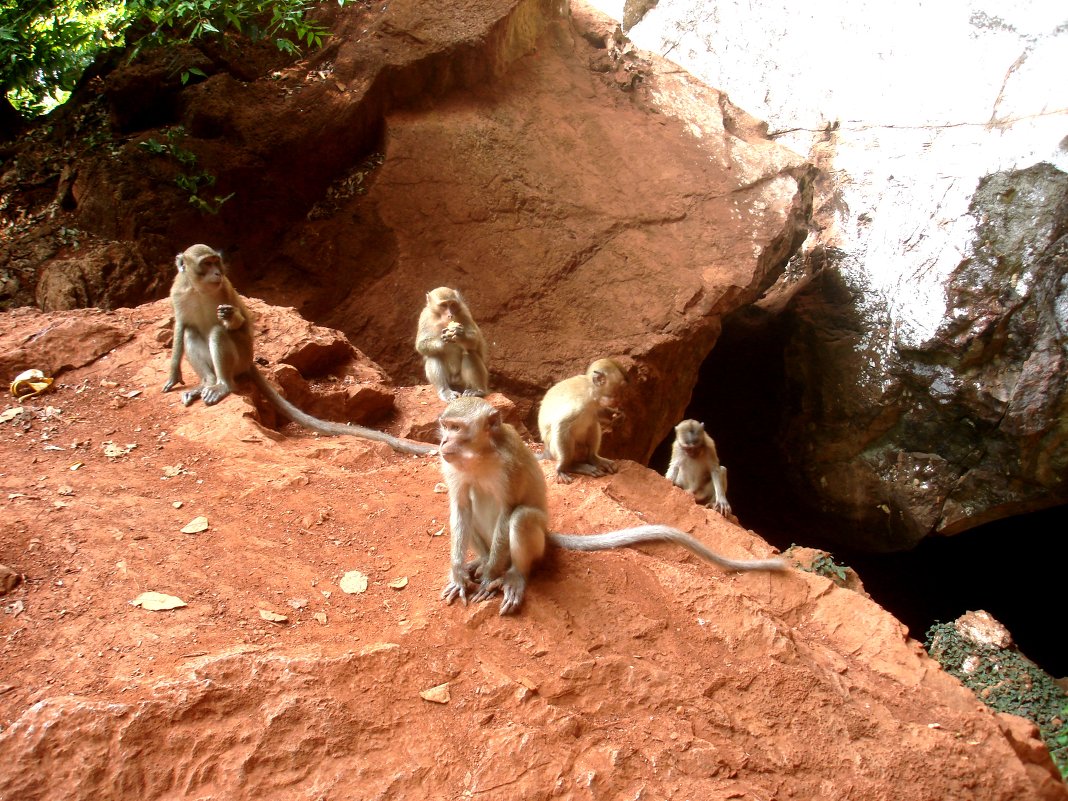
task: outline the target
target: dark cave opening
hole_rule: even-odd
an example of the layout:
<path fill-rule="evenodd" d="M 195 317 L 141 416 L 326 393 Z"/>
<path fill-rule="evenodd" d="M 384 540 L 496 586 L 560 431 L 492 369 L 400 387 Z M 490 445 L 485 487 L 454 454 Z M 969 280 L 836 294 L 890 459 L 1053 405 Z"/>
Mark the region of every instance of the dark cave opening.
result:
<path fill-rule="evenodd" d="M 833 520 L 823 520 L 797 496 L 786 478 L 790 469 L 776 448 L 781 412 L 787 402 L 782 321 L 765 319 L 759 326 L 744 318 L 726 323 L 722 335 L 702 367 L 686 416 L 705 422 L 729 475 L 728 499 L 741 524 L 755 531 L 782 551 L 795 544 L 828 550 L 837 562 L 855 568 L 872 598 L 907 626 L 912 637 L 922 642 L 931 624 L 952 621 L 967 611 L 985 609 L 1008 628 L 1021 651 L 1055 677 L 1068 677 L 1068 651 L 1063 640 L 1060 614 L 1064 602 L 1067 505 L 989 523 L 953 537 L 928 537 L 909 552 L 873 553 L 851 548 L 825 534 L 837 528 Z M 656 450 L 649 465 L 663 474 L 668 463 L 672 439 L 670 435 Z"/>

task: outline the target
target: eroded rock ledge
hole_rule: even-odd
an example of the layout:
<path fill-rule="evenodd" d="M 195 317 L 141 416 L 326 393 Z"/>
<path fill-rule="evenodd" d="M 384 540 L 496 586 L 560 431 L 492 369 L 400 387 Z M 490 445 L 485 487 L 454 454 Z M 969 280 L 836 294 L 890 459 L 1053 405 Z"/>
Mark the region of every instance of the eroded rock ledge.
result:
<path fill-rule="evenodd" d="M 373 7 L 351 4 L 331 17 L 337 36 L 326 49 L 290 65 L 260 57 L 258 75 L 215 53 L 205 66 L 207 80 L 175 91 L 149 118 L 135 113 L 133 86 L 161 77 L 148 64 L 108 75 L 93 102 L 64 112 L 96 119 L 113 142 L 107 151 L 84 153 L 62 183 L 66 200 L 10 250 L 44 308 L 128 305 L 163 294 L 172 274 L 173 253 L 194 241 L 207 241 L 228 251 L 238 288 L 341 330 L 402 384 L 422 381 L 411 338 L 425 291 L 444 284 L 462 288 L 491 343 L 492 384 L 515 398 L 525 416 L 546 387 L 605 355 L 619 356 L 631 372 L 624 422 L 607 443 L 609 453 L 645 460 L 678 419 L 689 397 L 698 367 L 718 336 L 722 316 L 754 299 L 775 280 L 807 231 L 807 167 L 801 158 L 767 139 L 759 123 L 667 62 L 644 60 L 613 35 L 611 24 L 593 14 L 542 0 L 500 0 L 457 8 L 455 3 L 400 1 Z M 234 194 L 215 216 L 198 214 L 173 181 L 176 165 L 140 146 L 149 139 L 163 141 L 176 124 L 185 131 L 181 142 L 217 180 L 213 193 Z M 47 225 L 81 232 L 77 247 L 45 246 Z"/>
<path fill-rule="evenodd" d="M 223 797 L 236 799 L 483 795 L 488 798 L 721 797 L 1048 799 L 1068 798 L 1031 726 L 995 716 L 905 637 L 904 627 L 867 598 L 811 573 L 725 575 L 667 546 L 552 557 L 536 576 L 521 615 L 501 619 L 494 604 L 447 607 L 439 598 L 448 553 L 447 508 L 435 460 L 398 456 L 380 444 L 264 429 L 247 397 L 231 396 L 215 407 L 182 406 L 176 395 L 159 393 L 167 368 L 166 324 L 159 303 L 117 312 L 5 313 L 0 318 L 28 362 L 42 364 L 57 350 L 82 354 L 45 395 L 0 427 L 1 551 L 24 580 L 3 598 L 6 656 L 0 664 L 0 796 L 23 799 Z M 770 547 L 635 463 L 613 477 L 550 486 L 550 511 L 559 530 L 585 532 L 667 519 L 730 556 L 765 556 Z M 258 305 L 268 359 L 326 371 L 310 392 L 381 385 L 381 371 L 359 354 L 331 344 L 339 335 L 309 325 L 292 311 Z M 432 416 L 438 400 L 427 387 L 395 391 L 395 425 Z M 187 607 L 152 613 L 128 602 L 147 588 L 182 597 Z M 346 594 L 339 581 L 351 569 L 369 577 L 365 593 Z M 179 529 L 197 514 L 208 518 L 209 530 L 187 535 Z M 111 337 L 82 344 L 85 319 Z M 423 700 L 420 692 L 448 686 L 445 704 Z"/>

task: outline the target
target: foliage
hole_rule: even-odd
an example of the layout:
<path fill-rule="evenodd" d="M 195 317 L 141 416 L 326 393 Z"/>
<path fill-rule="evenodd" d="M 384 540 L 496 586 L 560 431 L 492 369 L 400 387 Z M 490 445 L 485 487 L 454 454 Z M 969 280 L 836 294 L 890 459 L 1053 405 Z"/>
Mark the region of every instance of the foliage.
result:
<path fill-rule="evenodd" d="M 848 567 L 835 562 L 831 554 L 827 553 L 821 553 L 814 558 L 808 566 L 801 566 L 801 569 L 830 579 L 839 586 L 845 586 L 848 580 Z M 787 555 L 793 549 L 797 547 L 795 543 L 786 550 Z"/>
<path fill-rule="evenodd" d="M 105 48 L 129 45 L 131 59 L 147 47 L 191 43 L 205 37 L 221 37 L 227 32 L 256 41 L 271 38 L 280 50 L 296 54 L 301 46 L 320 47 L 328 33 L 325 27 L 308 19 L 308 12 L 318 4 L 309 0 L 0 0 L 0 87 L 14 107 L 29 117 L 40 113 L 63 101 L 98 53 Z M 193 66 L 182 71 L 183 82 L 203 73 Z M 335 0 L 342 6 L 346 0 Z"/>
<path fill-rule="evenodd" d="M 176 184 L 188 193 L 190 203 L 202 211 L 211 214 L 217 214 L 223 204 L 233 197 L 233 193 L 224 196 L 218 195 L 207 199 L 201 191 L 215 185 L 216 178 L 214 174 L 197 169 L 198 158 L 196 154 L 182 146 L 186 131 L 180 125 L 167 130 L 167 142 L 161 142 L 154 138 L 140 142 L 139 147 L 153 154 L 169 156 L 179 163 L 183 170 L 175 177 Z"/>
<path fill-rule="evenodd" d="M 121 3 L 110 0 L 0 0 L 0 85 L 13 105 L 29 116 L 41 113 L 65 98 L 98 51 L 119 41 L 124 27 L 128 24 Z"/>
<path fill-rule="evenodd" d="M 1048 674 L 1017 651 L 976 644 L 963 638 L 952 623 L 937 623 L 928 630 L 925 646 L 929 654 L 947 671 L 975 693 L 985 704 L 998 711 L 1010 713 L 1029 719 L 1037 725 L 1055 763 L 1064 778 L 1068 781 L 1068 696 Z"/>
<path fill-rule="evenodd" d="M 325 27 L 307 19 L 307 12 L 318 4 L 309 0 L 175 0 L 134 0 L 126 6 L 132 6 L 139 11 L 138 18 L 149 25 L 149 31 L 134 43 L 134 54 L 146 46 L 172 44 L 176 42 L 191 42 L 207 36 L 220 36 L 227 28 L 256 42 L 273 36 L 275 45 L 281 50 L 294 54 L 298 53 L 298 43 L 311 47 L 320 47 L 327 33 Z M 346 0 L 338 0 L 339 5 L 343 5 Z"/>

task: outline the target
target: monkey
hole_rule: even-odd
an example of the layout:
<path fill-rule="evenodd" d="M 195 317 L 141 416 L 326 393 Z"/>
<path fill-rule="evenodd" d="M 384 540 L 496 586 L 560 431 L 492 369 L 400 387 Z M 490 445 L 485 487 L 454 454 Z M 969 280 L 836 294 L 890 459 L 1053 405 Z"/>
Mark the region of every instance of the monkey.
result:
<path fill-rule="evenodd" d="M 706 432 L 704 424 L 691 418 L 679 423 L 675 428 L 675 439 L 666 476 L 673 484 L 693 494 L 697 503 L 715 508 L 721 515 L 728 516 L 732 511 L 726 496 L 727 486 L 727 469 L 720 465 L 714 441 Z"/>
<path fill-rule="evenodd" d="M 252 315 L 226 275 L 221 253 L 206 245 L 195 244 L 176 256 L 177 274 L 172 285 L 170 296 L 175 315 L 173 345 L 168 378 L 162 389 L 165 393 L 184 383 L 180 365 L 185 354 L 201 381 L 199 385 L 182 393 L 181 401 L 187 407 L 199 398 L 207 405 L 214 405 L 234 391 L 236 378 L 245 374 L 284 416 L 300 425 L 327 435 L 350 435 L 386 443 L 399 452 L 421 455 L 433 453 L 436 449 L 431 445 L 398 438 L 383 432 L 361 426 L 324 421 L 303 412 L 280 395 L 269 383 L 253 362 Z"/>
<path fill-rule="evenodd" d="M 533 453 L 524 444 L 515 428 L 503 421 L 500 412 L 484 399 L 462 396 L 449 403 L 439 419 L 441 439 L 438 449 L 450 504 L 451 551 L 448 578 L 441 596 L 449 605 L 458 598 L 464 603 L 485 600 L 501 591 L 500 615 L 512 614 L 520 609 L 530 573 L 550 544 L 567 550 L 590 551 L 613 549 L 644 542 L 667 541 L 681 545 L 702 558 L 725 569 L 735 571 L 785 571 L 788 565 L 780 559 L 734 560 L 715 553 L 693 537 L 677 529 L 662 525 L 644 525 L 600 534 L 575 535 L 550 532 L 545 478 Z M 476 559 L 465 563 L 469 547 L 475 551 Z M 472 584 L 478 585 L 469 599 Z"/>
<path fill-rule="evenodd" d="M 460 395 L 483 397 L 488 391 L 487 344 L 464 299 L 459 291 L 443 286 L 426 293 L 426 304 L 419 317 L 415 348 L 424 358 L 424 367 L 427 380 L 434 385 L 440 398 L 447 403 Z"/>
<path fill-rule="evenodd" d="M 599 455 L 602 431 L 601 415 L 607 412 L 614 412 L 619 415 L 614 406 L 618 389 L 626 380 L 620 365 L 611 359 L 600 359 L 593 362 L 584 374 L 565 379 L 551 387 L 542 399 L 538 415 L 538 425 L 544 448 L 539 458 L 556 461 L 556 480 L 562 483 L 572 483 L 575 473 L 598 477 L 617 472 L 616 463 Z"/>

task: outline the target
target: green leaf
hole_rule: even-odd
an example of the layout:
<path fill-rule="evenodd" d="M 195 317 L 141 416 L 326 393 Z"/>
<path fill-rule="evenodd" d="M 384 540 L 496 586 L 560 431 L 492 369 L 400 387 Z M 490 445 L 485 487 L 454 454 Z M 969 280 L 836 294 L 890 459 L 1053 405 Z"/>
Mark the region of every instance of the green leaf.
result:
<path fill-rule="evenodd" d="M 317 23 L 307 21 L 307 13 L 317 4 L 302 0 L 85 0 L 4 0 L 0 5 L 0 87 L 23 116 L 31 116 L 45 112 L 63 99 L 62 92 L 71 90 L 101 49 L 125 46 L 128 59 L 135 59 L 148 47 L 170 47 L 208 37 L 221 37 L 228 30 L 255 42 L 271 35 L 280 51 L 296 56 L 300 51 L 294 41 L 321 48 L 329 31 Z M 188 68 L 179 74 L 183 84 L 199 73 Z M 267 28 L 257 25 L 254 20 L 270 18 Z M 335 0 L 341 8 L 347 0 Z"/>

